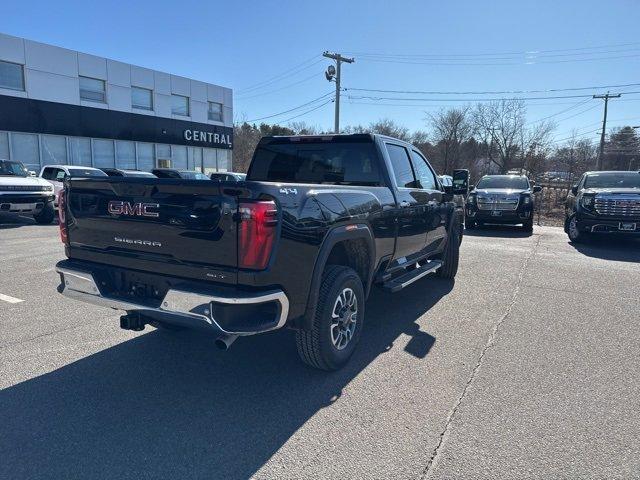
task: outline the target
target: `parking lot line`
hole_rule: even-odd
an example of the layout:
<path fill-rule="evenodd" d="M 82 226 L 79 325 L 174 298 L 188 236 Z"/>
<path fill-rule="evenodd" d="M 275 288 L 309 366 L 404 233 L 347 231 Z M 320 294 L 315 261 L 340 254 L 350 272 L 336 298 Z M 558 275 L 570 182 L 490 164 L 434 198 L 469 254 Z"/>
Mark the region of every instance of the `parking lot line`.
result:
<path fill-rule="evenodd" d="M 6 295 L 0 293 L 0 300 L 13 304 L 23 302 L 24 300 L 13 297 Z"/>

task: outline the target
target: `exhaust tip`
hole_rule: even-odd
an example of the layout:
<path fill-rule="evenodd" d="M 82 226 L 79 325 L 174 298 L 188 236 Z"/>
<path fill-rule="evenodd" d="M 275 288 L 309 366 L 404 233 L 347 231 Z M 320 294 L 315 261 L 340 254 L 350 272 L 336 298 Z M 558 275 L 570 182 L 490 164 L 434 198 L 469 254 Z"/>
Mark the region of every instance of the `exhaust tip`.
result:
<path fill-rule="evenodd" d="M 230 348 L 232 344 L 238 337 L 237 335 L 222 335 L 215 340 L 215 343 L 216 347 L 222 351 L 226 351 Z"/>

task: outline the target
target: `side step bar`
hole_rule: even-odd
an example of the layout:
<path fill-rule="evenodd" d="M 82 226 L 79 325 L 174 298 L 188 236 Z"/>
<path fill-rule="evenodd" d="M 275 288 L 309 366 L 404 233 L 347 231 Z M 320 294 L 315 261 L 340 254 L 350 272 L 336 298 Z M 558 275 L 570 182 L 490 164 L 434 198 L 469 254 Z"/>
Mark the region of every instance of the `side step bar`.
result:
<path fill-rule="evenodd" d="M 387 281 L 383 284 L 383 288 L 394 293 L 399 291 L 428 274 L 436 272 L 443 264 L 441 260 L 431 260 L 424 265 L 418 268 L 408 272 L 400 276 Z"/>

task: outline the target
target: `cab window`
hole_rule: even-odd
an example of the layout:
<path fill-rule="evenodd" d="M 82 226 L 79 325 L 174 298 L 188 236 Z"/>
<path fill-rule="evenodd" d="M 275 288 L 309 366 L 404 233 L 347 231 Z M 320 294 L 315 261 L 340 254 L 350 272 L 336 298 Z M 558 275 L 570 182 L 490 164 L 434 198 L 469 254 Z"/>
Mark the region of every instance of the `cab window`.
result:
<path fill-rule="evenodd" d="M 413 149 L 411 152 L 413 165 L 421 188 L 431 190 L 438 190 L 438 184 L 435 175 L 428 164 L 425 158 Z"/>

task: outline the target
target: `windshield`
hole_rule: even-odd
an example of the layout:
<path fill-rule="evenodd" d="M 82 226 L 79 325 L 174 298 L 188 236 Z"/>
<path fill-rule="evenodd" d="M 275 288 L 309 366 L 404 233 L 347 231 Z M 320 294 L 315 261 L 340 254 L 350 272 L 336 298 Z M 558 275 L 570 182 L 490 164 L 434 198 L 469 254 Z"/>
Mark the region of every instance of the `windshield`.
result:
<path fill-rule="evenodd" d="M 0 176 L 13 176 L 28 177 L 29 173 L 22 163 L 13 161 L 0 160 Z"/>
<path fill-rule="evenodd" d="M 497 175 L 499 176 L 484 176 L 478 183 L 476 188 L 481 189 L 512 189 L 521 190 L 528 189 L 529 185 L 528 181 L 525 177 L 517 176 Z"/>
<path fill-rule="evenodd" d="M 185 179 L 200 180 L 210 180 L 210 178 L 206 175 L 199 172 L 191 171 L 180 171 L 180 173 L 181 177 Z"/>
<path fill-rule="evenodd" d="M 640 188 L 640 172 L 612 172 L 610 173 L 595 173 L 587 175 L 584 184 L 584 188 Z"/>
<path fill-rule="evenodd" d="M 69 175 L 72 177 L 104 177 L 109 175 L 100 170 L 87 169 L 81 168 L 69 168 Z"/>

